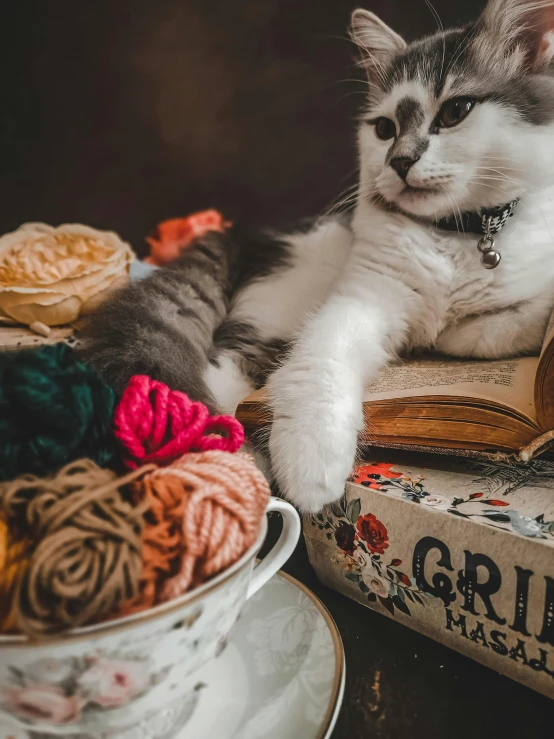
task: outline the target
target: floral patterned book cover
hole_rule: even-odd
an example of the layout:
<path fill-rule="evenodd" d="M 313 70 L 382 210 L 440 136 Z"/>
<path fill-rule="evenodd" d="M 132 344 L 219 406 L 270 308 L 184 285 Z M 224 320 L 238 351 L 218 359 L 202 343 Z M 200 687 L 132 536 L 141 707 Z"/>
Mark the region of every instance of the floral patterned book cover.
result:
<path fill-rule="evenodd" d="M 346 487 L 343 500 L 304 520 L 304 531 L 311 563 L 322 582 L 350 597 L 550 697 L 554 697 L 554 462 L 537 459 L 526 465 L 501 464 L 488 461 L 379 450 L 355 469 Z"/>

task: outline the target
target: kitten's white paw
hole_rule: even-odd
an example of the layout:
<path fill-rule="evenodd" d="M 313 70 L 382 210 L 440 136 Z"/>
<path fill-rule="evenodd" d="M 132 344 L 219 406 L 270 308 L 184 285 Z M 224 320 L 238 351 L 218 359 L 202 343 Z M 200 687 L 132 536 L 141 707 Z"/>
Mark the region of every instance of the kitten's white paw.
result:
<path fill-rule="evenodd" d="M 356 452 L 358 430 L 362 424 L 362 408 L 344 398 L 326 397 L 314 393 L 314 388 L 287 383 L 288 392 L 286 400 L 281 394 L 274 418 L 269 445 L 272 468 L 281 493 L 302 511 L 308 513 L 318 512 L 323 506 L 340 498 L 344 491 L 345 482 L 351 472 Z"/>

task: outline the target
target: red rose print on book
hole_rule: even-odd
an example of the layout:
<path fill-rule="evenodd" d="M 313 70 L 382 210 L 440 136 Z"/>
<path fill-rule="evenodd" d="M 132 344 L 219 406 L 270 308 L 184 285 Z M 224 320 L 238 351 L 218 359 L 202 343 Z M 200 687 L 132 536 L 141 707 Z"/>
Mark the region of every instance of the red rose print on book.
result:
<path fill-rule="evenodd" d="M 381 521 L 378 520 L 374 514 L 368 514 L 359 516 L 357 523 L 357 527 L 358 537 L 365 542 L 370 552 L 374 554 L 383 554 L 389 545 L 388 540 L 388 533 L 386 528 Z"/>
<path fill-rule="evenodd" d="M 349 555 L 353 555 L 355 546 L 356 531 L 353 525 L 344 521 L 340 521 L 339 524 L 335 530 L 334 535 L 337 544 L 339 548 Z"/>
<path fill-rule="evenodd" d="M 345 569 L 345 578 L 351 583 L 355 584 L 371 603 L 382 606 L 390 614 L 399 611 L 411 617 L 411 608 L 417 605 L 424 606 L 431 596 L 421 591 L 410 577 L 398 568 L 403 564 L 400 558 L 392 558 L 388 564 L 382 556 L 390 546 L 387 526 L 372 513 L 362 513 L 362 500 L 358 498 L 347 499 L 343 498 L 340 502 L 332 505 L 312 517 L 311 523 L 324 533 L 328 540 L 335 540 Z"/>

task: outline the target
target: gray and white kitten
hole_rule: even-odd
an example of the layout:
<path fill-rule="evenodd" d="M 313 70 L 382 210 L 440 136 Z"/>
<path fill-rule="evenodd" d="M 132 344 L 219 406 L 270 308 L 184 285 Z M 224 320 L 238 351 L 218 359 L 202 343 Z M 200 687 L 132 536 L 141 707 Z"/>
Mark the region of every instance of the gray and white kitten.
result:
<path fill-rule="evenodd" d="M 264 382 L 268 374 L 273 415 L 270 448 L 273 471 L 284 495 L 308 512 L 340 497 L 355 456 L 358 432 L 363 428 L 362 389 L 393 356 L 413 348 L 435 348 L 454 355 L 494 358 L 538 351 L 554 301 L 554 85 L 550 65 L 554 52 L 554 1 L 492 0 L 476 24 L 438 34 L 409 45 L 372 13 L 357 9 L 352 17 L 352 35 L 367 73 L 367 106 L 359 131 L 359 185 L 356 206 L 350 218 L 322 218 L 310 227 L 287 234 L 247 234 L 234 227 L 226 234 L 209 234 L 172 265 L 122 291 L 96 313 L 86 333 L 85 354 L 120 391 L 133 373 L 145 373 L 229 413 L 248 392 Z M 437 228 L 437 220 L 474 213 L 518 200 L 515 214 L 494 239 L 503 259 L 496 270 L 483 269 L 476 246 L 478 235 Z M 272 372 L 283 346 L 291 346 L 286 359 Z"/>

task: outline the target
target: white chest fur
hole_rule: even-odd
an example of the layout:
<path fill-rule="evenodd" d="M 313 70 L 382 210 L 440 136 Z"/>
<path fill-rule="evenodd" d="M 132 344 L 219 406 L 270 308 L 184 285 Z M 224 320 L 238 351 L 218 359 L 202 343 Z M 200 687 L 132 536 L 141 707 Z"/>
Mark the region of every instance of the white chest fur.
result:
<path fill-rule="evenodd" d="M 353 226 L 356 238 L 351 261 L 348 267 L 353 285 L 383 275 L 404 285 L 415 293 L 408 346 L 429 346 L 435 344 L 442 332 L 466 318 L 511 309 L 523 303 L 539 302 L 547 315 L 554 302 L 554 190 L 549 190 L 538 196 L 524 199 L 519 205 L 516 215 L 495 238 L 495 244 L 502 257 L 500 265 L 494 270 L 486 270 L 481 266 L 477 235 L 441 231 L 416 222 L 405 216 L 388 212 L 371 204 L 361 203 L 358 207 Z M 521 349 L 514 345 L 514 353 Z"/>

